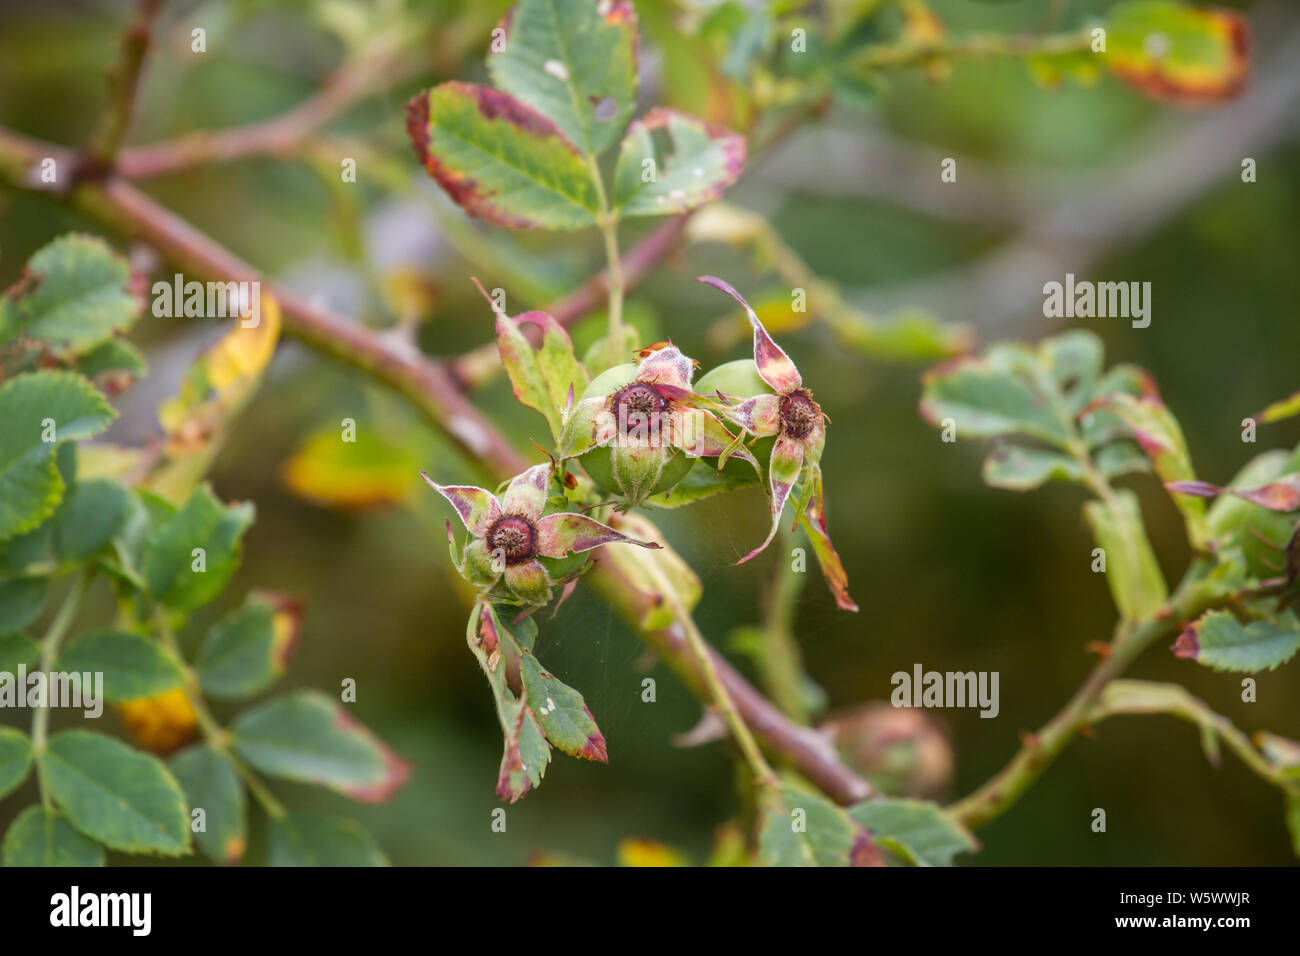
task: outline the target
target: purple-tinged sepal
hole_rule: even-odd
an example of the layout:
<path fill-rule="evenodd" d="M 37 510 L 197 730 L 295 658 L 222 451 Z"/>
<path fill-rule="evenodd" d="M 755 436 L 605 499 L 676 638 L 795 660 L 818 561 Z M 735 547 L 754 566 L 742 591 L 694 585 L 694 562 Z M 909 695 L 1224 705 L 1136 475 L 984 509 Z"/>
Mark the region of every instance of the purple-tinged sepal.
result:
<path fill-rule="evenodd" d="M 826 529 L 819 467 L 825 443 L 825 416 L 791 359 L 769 335 L 753 309 L 729 283 L 708 275 L 697 280 L 724 292 L 742 306 L 748 316 L 753 333 L 753 362 L 731 362 L 702 378 L 697 388 L 705 392 L 715 391 L 727 404 L 725 418 L 754 439 L 775 437 L 768 468 L 769 505 L 772 522 L 764 542 L 736 563 L 746 563 L 767 548 L 778 530 L 784 508 L 796 486 L 803 482 L 794 502 L 794 523 L 805 525 L 837 605 L 845 610 L 858 610 L 847 591 L 847 577 L 839 557 L 831 545 Z"/>

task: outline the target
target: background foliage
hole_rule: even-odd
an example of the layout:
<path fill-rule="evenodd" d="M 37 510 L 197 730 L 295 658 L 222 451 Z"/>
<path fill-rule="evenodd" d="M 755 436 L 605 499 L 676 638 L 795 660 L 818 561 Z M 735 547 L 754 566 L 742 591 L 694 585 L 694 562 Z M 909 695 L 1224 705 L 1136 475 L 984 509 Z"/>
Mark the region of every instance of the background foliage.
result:
<path fill-rule="evenodd" d="M 947 321 L 968 321 L 983 341 L 1061 331 L 1041 314 L 1041 284 L 1071 271 L 1097 279 L 1152 281 L 1155 319 L 1145 331 L 1114 320 L 1080 320 L 1104 338 L 1108 360 L 1148 367 L 1179 419 L 1202 476 L 1223 484 L 1258 447 L 1241 444 L 1240 419 L 1296 388 L 1300 168 L 1296 165 L 1297 15 L 1289 5 L 1246 4 L 1260 48 L 1252 93 L 1218 110 L 1187 114 L 1143 100 L 1109 76 L 1090 89 L 1045 90 L 1019 62 L 957 62 L 945 80 L 917 68 L 890 73 L 887 89 L 842 88 L 838 106 L 750 169 L 727 200 L 766 216 L 793 252 L 855 304 L 883 316 L 922 304 Z M 415 767 L 410 783 L 385 808 L 349 808 L 396 863 L 522 862 L 538 851 L 611 862 L 628 835 L 665 842 L 700 860 L 735 801 L 727 764 L 708 749 L 674 749 L 670 737 L 695 723 L 698 705 L 660 666 L 658 704 L 640 702 L 643 648 L 600 602 L 580 590 L 538 639 L 547 667 L 583 692 L 611 746 L 608 768 L 568 760 L 510 814 L 506 836 L 489 831 L 499 736 L 476 664 L 463 648 L 463 599 L 448 578 L 439 504 L 409 480 L 432 461 L 448 476 L 468 467 L 393 397 L 289 346 L 222 451 L 211 476 L 222 500 L 258 502 L 242 565 L 221 601 L 194 616 L 203 628 L 259 586 L 311 596 L 290 689 L 359 681 L 357 713 Z M 779 333 L 834 424 L 834 452 L 824 460 L 835 534 L 863 613 L 843 616 L 819 585 L 804 589 L 795 622 L 809 670 L 835 708 L 888 697 L 890 673 L 913 666 L 1002 672 L 1002 712 L 994 722 L 960 710 L 943 713 L 957 757 L 951 797 L 984 781 L 1075 686 L 1092 661 L 1082 647 L 1108 634 L 1114 614 L 1105 580 L 1086 571 L 1092 542 L 1070 485 L 1014 496 L 977 482 L 982 446 L 942 444 L 917 416 L 920 365 L 887 365 L 844 346 L 844 331 L 820 324 Z M 359 186 L 338 186 L 336 145 L 297 164 L 259 157 L 151 180 L 150 194 L 293 286 L 388 327 L 415 315 L 427 350 L 452 355 L 483 344 L 492 325 L 467 273 L 541 307 L 578 285 L 601 260 L 595 232 L 561 245 L 551 237 L 470 231 L 411 159 L 400 106 L 433 80 L 485 80 L 480 53 L 505 3 L 374 5 L 375 19 L 410 17 L 420 67 L 331 126 L 340 138 L 365 142 Z M 1275 796 L 1231 759 L 1210 768 L 1192 732 L 1171 718 L 1114 718 L 1075 744 L 1012 812 L 979 834 L 985 850 L 967 862 L 1287 863 L 1293 860 Z M 272 116 L 312 94 L 368 18 L 349 3 L 176 4 L 165 19 L 129 141 L 145 143 Z M 77 143 L 98 117 L 122 25 L 116 4 L 7 4 L 0 14 L 0 123 L 59 143 Z M 724 4 L 690 39 L 670 29 L 669 4 L 639 4 L 655 101 L 738 126 L 754 103 L 739 80 L 754 27 L 739 4 Z M 687 281 L 699 273 L 727 275 L 737 287 L 789 291 L 741 252 L 710 243 L 692 248 L 632 294 L 627 312 L 652 342 L 665 334 L 708 365 L 744 355 L 744 333 L 711 292 Z M 752 622 L 775 554 L 752 572 L 729 567 L 762 532 L 762 500 L 749 491 L 703 523 L 688 511 L 665 515 L 660 523 L 701 572 L 706 592 L 696 617 L 715 642 L 739 622 Z M 1259 704 L 1241 704 L 1236 681 L 1155 650 L 1134 677 L 1179 682 L 1240 725 L 1298 737 L 1295 667 L 1259 674 Z M 188 360 L 221 332 L 215 326 L 145 319 L 132 337 L 149 353 L 152 376 L 123 397 L 112 438 L 140 441 L 155 429 L 154 405 L 178 390 Z M 26 195 L 0 192 L 0 284 L 8 285 L 38 247 L 84 221 Z M 353 479 L 300 450 L 348 415 L 375 425 L 386 467 Z M 948 28 L 1022 31 L 1040 24 L 1041 3 L 934 2 Z M 1187 559 L 1182 517 L 1154 482 L 1136 481 L 1156 553 L 1170 578 Z M 512 414 L 509 388 L 500 378 L 479 394 L 521 443 L 541 421 Z M 339 814 L 336 796 L 289 786 L 293 806 Z M 209 54 L 189 54 L 189 22 L 208 24 Z M 1300 440 L 1294 420 L 1273 426 L 1263 447 Z M 1059 4 L 1068 27 L 1109 4 Z M 958 184 L 938 183 L 938 159 L 958 156 Z M 1107 807 L 1110 833 L 1090 833 L 1087 812 Z M 1240 183 L 1241 156 L 1259 161 L 1259 182 Z M 600 324 L 573 331 L 580 355 Z"/>

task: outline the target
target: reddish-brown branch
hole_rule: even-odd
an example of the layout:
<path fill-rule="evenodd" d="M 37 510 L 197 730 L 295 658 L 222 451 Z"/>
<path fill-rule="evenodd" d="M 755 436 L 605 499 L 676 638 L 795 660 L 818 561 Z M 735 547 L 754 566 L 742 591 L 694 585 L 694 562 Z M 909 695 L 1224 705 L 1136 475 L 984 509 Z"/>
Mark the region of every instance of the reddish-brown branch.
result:
<path fill-rule="evenodd" d="M 256 155 L 284 155 L 299 147 L 312 133 L 343 114 L 352 106 L 379 88 L 399 83 L 414 70 L 414 62 L 402 62 L 397 42 L 377 43 L 360 56 L 342 66 L 326 79 L 317 93 L 287 111 L 269 119 L 221 130 L 194 132 L 170 141 L 123 150 L 118 157 L 116 167 L 118 174 L 129 179 L 140 179 L 178 172 L 203 163 L 233 160 Z"/>

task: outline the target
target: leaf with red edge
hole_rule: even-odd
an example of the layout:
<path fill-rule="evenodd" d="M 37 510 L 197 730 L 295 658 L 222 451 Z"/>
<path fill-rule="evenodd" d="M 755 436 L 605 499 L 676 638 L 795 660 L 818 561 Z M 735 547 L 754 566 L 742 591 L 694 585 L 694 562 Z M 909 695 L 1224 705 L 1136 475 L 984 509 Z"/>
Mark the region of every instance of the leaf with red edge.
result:
<path fill-rule="evenodd" d="M 555 319 L 545 312 L 529 311 L 513 319 L 503 313 L 498 313 L 496 323 L 497 343 L 503 366 L 510 380 L 515 397 L 523 404 L 540 412 L 545 416 L 553 438 L 558 440 L 563 427 L 563 411 L 569 403 L 571 395 L 582 393 L 589 383 L 588 373 L 575 356 L 572 342 L 567 332 Z M 540 346 L 534 347 L 522 330 L 527 323 L 536 326 L 542 333 Z"/>
<path fill-rule="evenodd" d="M 636 107 L 637 77 L 637 28 L 635 8 L 629 0 L 518 0 L 501 25 L 505 32 L 500 45 L 494 44 L 486 62 L 495 85 L 549 117 L 577 147 L 587 154 L 598 155 L 615 142 Z"/>
<path fill-rule="evenodd" d="M 467 530 L 476 537 L 482 537 L 487 534 L 493 523 L 501 517 L 500 505 L 492 493 L 476 486 L 443 486 L 434 482 L 425 472 L 421 471 L 421 475 L 427 483 L 442 495 L 454 507 Z"/>
<path fill-rule="evenodd" d="M 1172 647 L 1175 657 L 1194 660 L 1217 671 L 1248 673 L 1274 669 L 1289 660 L 1300 648 L 1300 622 L 1290 610 L 1274 620 L 1256 620 L 1244 625 L 1231 613 L 1224 611 L 1210 611 L 1187 627 L 1179 636 Z"/>
<path fill-rule="evenodd" d="M 783 784 L 764 788 L 760 798 L 758 857 L 762 864 L 772 866 L 885 866 L 885 861 L 866 828 L 843 809 L 821 796 L 798 787 Z"/>
<path fill-rule="evenodd" d="M 1211 498 L 1225 493 L 1233 495 L 1270 510 L 1280 512 L 1289 512 L 1300 510 L 1300 472 L 1260 486 L 1241 488 L 1225 488 L 1201 481 L 1175 481 L 1166 483 L 1166 488 L 1173 492 L 1200 497 Z"/>
<path fill-rule="evenodd" d="M 527 708 L 540 727 L 547 742 L 568 754 L 602 763 L 607 762 L 606 742 L 581 694 L 544 669 L 533 652 L 535 624 L 518 622 L 508 628 L 492 610 L 481 617 L 485 643 L 495 650 L 496 669 L 505 674 L 507 694 L 514 698 L 513 686 L 522 692 L 516 703 L 527 701 Z M 518 721 L 522 715 L 511 710 Z M 494 661 L 489 651 L 488 662 Z"/>
<path fill-rule="evenodd" d="M 1250 46 L 1248 26 L 1242 14 L 1217 8 L 1199 9 L 1164 0 L 1136 0 L 1112 6 L 1106 17 L 1106 52 L 1102 55 L 1104 63 L 1119 79 L 1153 99 L 1188 104 L 1211 104 L 1234 97 L 1244 90 L 1250 73 Z"/>
<path fill-rule="evenodd" d="M 407 104 L 407 130 L 427 171 L 468 214 L 508 228 L 570 230 L 595 225 L 600 204 L 593 174 L 578 150 L 547 117 L 514 98 L 495 89 L 461 82 L 447 82 L 416 96 Z"/>
<path fill-rule="evenodd" d="M 254 767 L 271 776 L 326 786 L 355 800 L 370 803 L 386 802 L 409 777 L 410 766 L 334 701 L 320 692 L 304 691 L 279 700 L 273 700 L 241 715 L 231 727 L 231 741 L 238 754 Z"/>
<path fill-rule="evenodd" d="M 746 138 L 725 128 L 668 108 L 657 107 L 632 124 L 621 146 L 614 176 L 614 205 L 624 217 L 681 214 L 718 198 L 738 179 L 745 164 L 747 149 Z M 666 136 L 672 143 L 662 148 L 655 134 Z"/>
<path fill-rule="evenodd" d="M 807 480 L 812 483 L 811 493 L 801 520 L 817 557 L 827 584 L 835 598 L 837 606 L 843 610 L 856 612 L 860 609 L 848 593 L 848 576 L 841 559 L 832 544 L 827 532 L 820 466 L 811 466 Z"/>
<path fill-rule="evenodd" d="M 1131 430 L 1134 437 L 1149 457 L 1157 473 L 1165 483 L 1195 481 L 1195 473 L 1179 422 L 1155 393 L 1138 398 L 1124 393 L 1113 393 L 1102 400 L 1101 406 L 1115 413 Z M 1199 551 L 1208 547 L 1209 536 L 1204 502 L 1195 496 L 1178 496 L 1174 502 L 1183 515 L 1190 543 Z"/>
<path fill-rule="evenodd" d="M 662 546 L 656 541 L 643 541 L 630 538 L 587 516 L 574 513 L 558 513 L 543 517 L 537 524 L 539 553 L 546 557 L 562 558 L 571 552 L 580 553 L 608 544 L 617 543 L 626 543 L 656 550 Z"/>
<path fill-rule="evenodd" d="M 470 616 L 467 629 L 467 643 L 480 665 L 492 689 L 503 734 L 503 754 L 496 791 L 501 798 L 513 803 L 540 784 L 550 759 L 550 746 L 525 691 L 515 694 L 508 679 L 508 655 L 518 661 L 522 653 L 516 640 L 500 621 L 494 607 L 477 603 Z"/>
<path fill-rule="evenodd" d="M 802 386 L 801 376 L 793 362 L 784 351 L 770 336 L 747 301 L 726 281 L 713 276 L 701 276 L 696 279 L 723 292 L 735 300 L 747 312 L 753 333 L 754 361 L 761 379 L 775 391 L 783 394 Z"/>
<path fill-rule="evenodd" d="M 520 673 L 524 689 L 545 735 L 550 743 L 569 755 L 603 763 L 608 763 L 606 742 L 581 694 L 545 670 L 532 652 L 521 650 Z"/>

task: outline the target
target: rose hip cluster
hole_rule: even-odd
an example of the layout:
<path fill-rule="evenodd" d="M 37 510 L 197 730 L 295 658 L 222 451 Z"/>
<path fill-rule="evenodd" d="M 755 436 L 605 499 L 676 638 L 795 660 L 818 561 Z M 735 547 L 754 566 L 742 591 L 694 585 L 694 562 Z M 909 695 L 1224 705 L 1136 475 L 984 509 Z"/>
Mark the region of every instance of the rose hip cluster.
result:
<path fill-rule="evenodd" d="M 619 510 L 631 509 L 672 491 L 703 458 L 716 459 L 717 477 L 733 458 L 748 464 L 762 482 L 764 457 L 771 524 L 763 542 L 736 563 L 746 563 L 766 549 L 778 531 L 784 507 L 794 493 L 794 525 L 804 525 L 839 607 L 858 610 L 848 593 L 846 572 L 826 533 L 820 462 L 825 442 L 825 417 L 792 361 L 772 339 L 744 299 L 725 281 L 708 275 L 699 279 L 733 297 L 747 312 L 753 332 L 753 358 L 724 364 L 691 384 L 697 364 L 669 342 L 640 350 L 637 361 L 611 368 L 596 376 L 577 400 L 572 395 L 564 412 L 556 463 L 534 466 L 510 482 L 500 500 L 483 488 L 430 484 L 452 503 L 472 537 L 455 560 L 460 573 L 483 593 L 501 593 L 527 607 L 547 604 L 554 586 L 576 574 L 571 556 L 607 544 L 624 543 L 653 548 L 658 544 L 634 540 L 585 515 L 565 512 L 546 513 L 549 483 L 565 461 L 577 460 L 601 492 L 620 497 Z"/>

